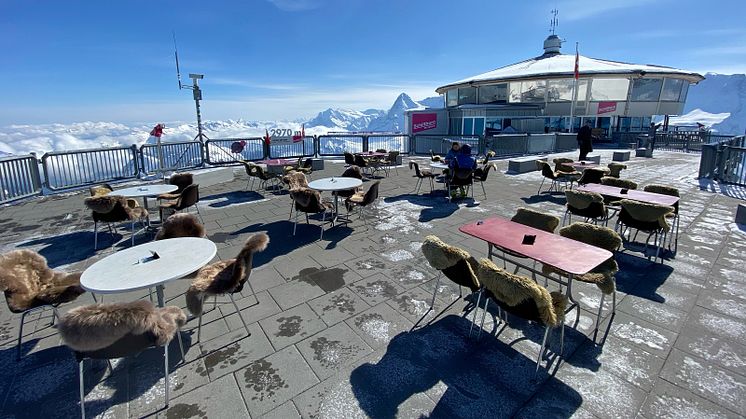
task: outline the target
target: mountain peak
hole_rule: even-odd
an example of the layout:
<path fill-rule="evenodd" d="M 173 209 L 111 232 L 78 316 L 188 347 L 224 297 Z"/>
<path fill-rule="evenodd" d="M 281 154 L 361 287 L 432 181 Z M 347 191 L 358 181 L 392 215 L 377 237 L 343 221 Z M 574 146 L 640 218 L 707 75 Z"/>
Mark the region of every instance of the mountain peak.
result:
<path fill-rule="evenodd" d="M 393 104 L 389 111 L 390 112 L 394 111 L 411 109 L 420 107 L 420 105 L 416 102 L 409 96 L 405 93 L 401 93 L 396 99 Z"/>

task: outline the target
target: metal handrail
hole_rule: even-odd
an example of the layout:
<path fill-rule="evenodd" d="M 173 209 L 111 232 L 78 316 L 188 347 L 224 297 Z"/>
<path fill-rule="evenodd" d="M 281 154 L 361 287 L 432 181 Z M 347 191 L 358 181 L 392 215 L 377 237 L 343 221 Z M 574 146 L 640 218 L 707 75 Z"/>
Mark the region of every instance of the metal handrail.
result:
<path fill-rule="evenodd" d="M 205 141 L 205 150 L 206 148 L 205 159 L 206 163 L 213 165 L 226 165 L 235 164 L 242 160 L 247 161 L 264 160 L 267 156 L 266 146 L 263 139 L 259 137 L 245 137 L 243 138 L 234 138 L 212 139 Z M 237 153 L 232 152 L 233 143 L 240 143 L 244 141 L 244 145 L 240 147 L 241 151 Z"/>
<path fill-rule="evenodd" d="M 139 156 L 136 144 L 128 147 L 118 147 L 98 149 L 89 149 L 59 152 L 50 152 L 43 155 L 41 159 L 46 187 L 52 190 L 59 190 L 116 180 L 132 179 L 137 178 L 139 171 Z"/>
<path fill-rule="evenodd" d="M 163 161 L 163 168 L 160 167 L 158 152 L 158 145 L 154 144 L 144 144 L 139 148 L 140 165 L 142 172 L 146 174 L 153 174 L 161 170 L 173 171 L 200 167 L 204 165 L 203 154 L 203 144 L 198 141 L 187 141 L 185 142 L 169 142 L 161 143 L 161 149 Z"/>
<path fill-rule="evenodd" d="M 38 161 L 34 155 L 0 158 L 0 203 L 4 203 L 23 198 L 40 194 L 42 187 L 41 178 L 38 165 Z"/>

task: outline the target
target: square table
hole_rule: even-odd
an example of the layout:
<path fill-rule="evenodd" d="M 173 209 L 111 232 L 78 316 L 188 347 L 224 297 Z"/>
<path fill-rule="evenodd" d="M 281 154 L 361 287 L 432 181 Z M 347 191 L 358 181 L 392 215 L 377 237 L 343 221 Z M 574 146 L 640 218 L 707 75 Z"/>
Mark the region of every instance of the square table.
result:
<path fill-rule="evenodd" d="M 594 192 L 604 196 L 622 199 L 629 199 L 652 204 L 672 206 L 679 202 L 680 198 L 675 196 L 661 194 L 636 190 L 627 190 L 627 193 L 622 193 L 622 188 L 607 185 L 595 184 L 587 184 L 576 188 L 579 191 Z"/>

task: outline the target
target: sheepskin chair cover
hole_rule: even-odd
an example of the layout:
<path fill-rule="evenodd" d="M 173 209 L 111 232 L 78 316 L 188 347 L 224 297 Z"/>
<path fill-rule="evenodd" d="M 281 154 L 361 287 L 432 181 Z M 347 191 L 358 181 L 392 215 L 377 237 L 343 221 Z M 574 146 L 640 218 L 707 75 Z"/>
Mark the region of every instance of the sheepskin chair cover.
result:
<path fill-rule="evenodd" d="M 354 178 L 362 180 L 363 179 L 363 175 L 361 170 L 359 166 L 355 165 L 352 165 L 345 169 L 341 176 L 342 177 Z"/>
<path fill-rule="evenodd" d="M 567 201 L 567 205 L 580 210 L 585 209 L 592 205 L 594 202 L 603 204 L 603 198 L 600 194 L 592 192 L 579 191 L 575 190 L 566 190 L 565 193 Z"/>
<path fill-rule="evenodd" d="M 133 302 L 102 304 L 95 304 L 74 308 L 62 317 L 58 326 L 58 330 L 65 344 L 76 352 L 89 352 L 107 348 L 128 334 L 135 335 L 152 334 L 158 346 L 163 346 L 168 344 L 180 327 L 186 323 L 186 316 L 180 308 L 175 306 L 156 308 L 151 302 L 143 300 Z"/>
<path fill-rule="evenodd" d="M 614 230 L 607 227 L 594 225 L 588 223 L 576 222 L 569 226 L 564 227 L 560 229 L 559 234 L 562 236 L 613 252 L 619 249 L 622 245 L 622 239 Z M 614 292 L 615 288 L 615 281 L 614 276 L 619 270 L 618 266 L 613 256 L 586 274 L 573 276 L 573 278 L 583 282 L 596 284 L 599 289 L 605 294 L 610 294 Z M 548 265 L 544 265 L 542 270 L 544 274 L 556 273 L 561 274 L 566 274 Z"/>
<path fill-rule="evenodd" d="M 190 173 L 177 173 L 172 175 L 169 179 L 169 184 L 177 186 L 177 190 L 171 193 L 162 194 L 158 196 L 158 199 L 174 200 L 179 198 L 181 193 L 185 190 L 187 186 L 191 185 L 193 183 L 193 175 Z"/>
<path fill-rule="evenodd" d="M 564 174 L 572 174 L 579 173 L 572 166 L 566 166 L 562 163 L 573 163 L 574 161 L 569 158 L 556 158 L 552 160 L 555 165 L 555 172 L 560 172 Z"/>
<path fill-rule="evenodd" d="M 559 217 L 543 213 L 527 208 L 519 208 L 516 213 L 511 219 L 511 221 L 515 222 L 538 229 L 552 233 L 556 230 L 560 223 Z"/>
<path fill-rule="evenodd" d="M 129 204 L 128 199 L 122 196 L 113 195 L 97 196 L 89 197 L 84 200 L 86 207 L 94 212 L 94 219 L 98 219 L 109 222 L 108 217 L 101 215 L 108 214 L 117 219 L 136 219 L 145 217 L 149 214 L 146 209 L 138 206 L 133 207 Z M 123 212 L 120 215 L 115 213 L 119 211 Z M 118 208 L 118 211 L 114 210 Z"/>
<path fill-rule="evenodd" d="M 666 216 L 674 211 L 673 207 L 648 203 L 628 199 L 624 199 L 618 202 L 624 210 L 634 219 L 646 223 L 657 223 L 660 228 L 664 231 L 669 231 L 670 227 L 666 220 Z"/>
<path fill-rule="evenodd" d="M 320 203 L 320 194 L 318 191 L 308 188 L 299 188 L 292 190 L 291 188 L 290 193 L 291 198 L 296 202 L 296 204 L 302 207 L 308 207 L 311 203 L 315 196 Z"/>
<path fill-rule="evenodd" d="M 434 154 L 432 150 L 430 150 L 431 157 L 431 161 L 434 162 L 442 162 L 443 160 L 443 158 L 441 156 L 437 155 Z"/>
<path fill-rule="evenodd" d="M 614 162 L 610 162 L 607 166 L 610 172 L 609 176 L 616 178 L 619 178 L 622 170 L 627 169 L 627 165 L 620 163 Z"/>
<path fill-rule="evenodd" d="M 197 237 L 202 238 L 206 237 L 206 231 L 204 226 L 200 223 L 195 215 L 187 213 L 176 213 L 167 218 L 158 232 L 154 240 L 159 240 L 182 237 Z"/>
<path fill-rule="evenodd" d="M 602 178 L 608 174 L 608 169 L 602 168 L 586 168 L 582 173 L 580 179 L 578 179 L 578 183 L 582 185 L 589 184 L 589 183 L 598 184 L 600 183 Z"/>
<path fill-rule="evenodd" d="M 646 185 L 643 189 L 645 192 L 649 192 L 661 194 L 671 196 L 680 197 L 680 193 L 677 188 L 665 185 L 657 184 Z"/>
<path fill-rule="evenodd" d="M 9 309 L 13 312 L 17 313 L 46 304 L 54 305 L 74 300 L 86 291 L 80 286 L 80 273 L 69 273 L 56 272 L 49 268 L 44 257 L 31 250 L 17 250 L 0 256 L 0 290 L 4 292 Z"/>
<path fill-rule="evenodd" d="M 638 186 L 635 182 L 629 180 L 623 179 L 618 179 L 614 177 L 602 177 L 601 180 L 601 184 L 609 186 L 622 188 L 632 190 L 636 190 Z"/>
<path fill-rule="evenodd" d="M 97 185 L 90 187 L 89 190 L 91 196 L 101 196 L 106 195 L 111 192 L 112 192 L 112 189 L 107 185 Z"/>
<path fill-rule="evenodd" d="M 288 185 L 289 190 L 300 188 L 308 188 L 308 181 L 304 173 L 296 171 L 290 172 L 282 178 L 283 183 Z"/>
<path fill-rule="evenodd" d="M 426 237 L 421 248 L 424 256 L 432 267 L 438 270 L 445 271 L 455 267 L 461 262 L 467 278 L 455 277 L 451 271 L 446 276 L 458 284 L 468 287 L 471 291 L 479 290 L 480 284 L 476 275 L 476 271 L 478 264 L 477 260 L 464 250 L 457 247 L 448 245 L 442 241 L 437 236 L 431 235 Z"/>
<path fill-rule="evenodd" d="M 567 303 L 567 297 L 559 292 L 549 293 L 547 289 L 539 285 L 530 278 L 512 274 L 498 267 L 491 260 L 483 258 L 480 262 L 478 268 L 478 278 L 485 288 L 492 293 L 494 297 L 504 304 L 513 307 L 527 301 L 533 301 L 538 311 L 540 319 L 545 326 L 554 327 L 562 324 Z"/>
<path fill-rule="evenodd" d="M 235 259 L 229 259 L 205 266 L 198 271 L 194 280 L 186 293 L 186 302 L 188 310 L 195 315 L 200 315 L 203 309 L 202 304 L 203 296 L 211 296 L 229 293 L 240 292 L 251 273 L 253 258 L 253 253 L 264 251 L 269 243 L 269 236 L 264 232 L 254 234 L 248 238 L 243 248 Z"/>

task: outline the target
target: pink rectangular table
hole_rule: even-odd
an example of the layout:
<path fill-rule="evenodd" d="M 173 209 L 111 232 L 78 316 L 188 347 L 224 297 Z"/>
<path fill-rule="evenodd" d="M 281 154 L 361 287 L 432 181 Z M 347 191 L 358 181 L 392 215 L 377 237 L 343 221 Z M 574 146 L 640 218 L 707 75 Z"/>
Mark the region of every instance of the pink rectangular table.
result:
<path fill-rule="evenodd" d="M 622 189 L 618 187 L 598 184 L 587 184 L 576 189 L 580 191 L 594 192 L 605 196 L 623 199 L 629 199 L 647 203 L 662 205 L 673 206 L 679 202 L 679 197 L 655 193 L 636 190 L 628 190 L 626 194 L 621 193 Z"/>
<path fill-rule="evenodd" d="M 388 155 L 388 153 L 373 152 L 361 152 L 359 153 L 355 153 L 356 155 L 360 155 L 364 157 L 387 157 Z"/>
<path fill-rule="evenodd" d="M 577 161 L 579 162 L 574 162 L 562 163 L 562 166 L 568 167 L 572 167 L 574 169 L 581 171 L 590 168 L 597 168 L 602 167 L 599 165 L 592 161 Z"/>

